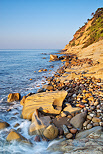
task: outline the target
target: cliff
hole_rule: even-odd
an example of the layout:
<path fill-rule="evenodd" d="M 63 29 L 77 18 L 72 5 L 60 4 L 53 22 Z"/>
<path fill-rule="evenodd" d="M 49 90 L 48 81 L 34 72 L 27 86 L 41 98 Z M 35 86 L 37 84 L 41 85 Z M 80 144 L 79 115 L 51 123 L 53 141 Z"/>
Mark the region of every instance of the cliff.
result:
<path fill-rule="evenodd" d="M 91 19 L 87 19 L 87 21 L 79 30 L 78 29 L 74 35 L 73 39 L 65 46 L 65 49 L 68 49 L 71 45 L 71 47 L 74 46 L 82 45 L 82 48 L 84 48 L 90 45 L 91 44 L 103 39 L 103 8 L 98 8 L 96 12 L 94 13 L 96 14 L 92 13 L 93 17 Z"/>
<path fill-rule="evenodd" d="M 70 53 L 75 54 L 77 55 L 79 59 L 88 58 L 89 58 L 93 61 L 94 65 L 90 67 L 88 66 L 83 66 L 77 70 L 78 69 L 74 70 L 79 73 L 80 72 L 84 70 L 88 72 L 88 73 L 85 74 L 85 76 L 96 76 L 94 77 L 103 79 L 103 8 L 98 8 L 96 12 L 93 15 L 92 19 L 88 19 L 88 23 L 87 23 L 83 26 L 74 34 L 74 38 L 65 46 L 63 53 L 69 54 Z"/>

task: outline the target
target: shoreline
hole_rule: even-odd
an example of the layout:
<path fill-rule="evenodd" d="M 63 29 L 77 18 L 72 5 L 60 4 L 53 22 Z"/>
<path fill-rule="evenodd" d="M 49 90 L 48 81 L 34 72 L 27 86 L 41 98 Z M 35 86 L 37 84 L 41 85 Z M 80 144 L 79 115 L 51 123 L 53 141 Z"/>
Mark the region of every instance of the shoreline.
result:
<path fill-rule="evenodd" d="M 96 74 L 88 73 L 89 68 L 96 67 L 100 64 L 94 62 L 91 58 L 85 58 L 83 57 L 79 59 L 77 55 L 73 53 L 72 54 L 66 51 L 64 52 L 65 51 L 58 53 L 60 54 L 64 54 L 64 56 L 60 56 L 59 60 L 61 60 L 65 64 L 57 70 L 56 69 L 56 73 L 52 76 L 47 78 L 46 80 L 49 84 L 44 84 L 40 90 L 35 94 L 29 94 L 22 99 L 20 103 L 23 107 L 24 114 L 26 114 L 27 110 L 25 112 L 26 104 L 31 98 L 31 104 L 33 103 L 35 96 L 40 99 L 39 95 L 42 95 L 43 99 L 48 93 L 48 97 L 47 101 L 50 101 L 49 98 L 53 92 L 53 96 L 51 98 L 56 96 L 56 99 L 52 100 L 51 107 L 52 105 L 55 110 L 61 111 L 55 114 L 51 113 L 48 114 L 48 111 L 44 110 L 45 109 L 40 110 L 37 105 L 36 113 L 34 109 L 32 116 L 31 114 L 30 118 L 32 121 L 31 124 L 32 132 L 36 134 L 35 141 L 39 141 L 42 140 L 40 136 L 44 136 L 43 131 L 51 125 L 57 127 L 52 129 L 55 129 L 55 132 L 58 128 L 57 134 L 53 139 L 57 138 L 58 135 L 58 139 L 62 138 L 66 138 L 66 141 L 59 142 L 58 140 L 57 144 L 59 144 L 59 149 L 51 146 L 49 148 L 62 151 L 65 152 L 70 152 L 66 149 L 62 149 L 64 148 L 60 145 L 62 144 L 69 148 L 70 144 L 74 144 L 74 143 L 77 139 L 77 135 L 86 131 L 87 130 L 91 130 L 91 129 L 99 127 L 99 131 L 102 132 L 101 131 L 100 127 L 103 127 L 102 106 L 103 108 L 103 83 L 101 79 L 93 77 Z M 85 143 L 90 142 L 94 143 L 95 142 L 90 139 L 95 140 L 95 135 L 91 137 L 88 137 L 88 142 L 86 138 L 86 137 L 90 135 L 91 133 L 87 134 L 83 142 Z M 82 115 L 84 117 L 82 121 L 78 122 L 77 120 L 77 125 L 75 125 L 76 122 L 72 123 L 72 119 L 78 115 L 80 115 L 78 121 Z M 59 91 L 60 92 L 65 90 L 66 94 L 63 98 L 62 103 L 59 101 L 62 99 L 59 95 L 60 98 L 57 97 Z M 101 135 L 98 136 L 98 131 L 96 139 L 99 141 L 101 137 Z M 70 150 L 78 152 L 78 147 L 75 151 L 76 146 Z M 51 140 L 46 136 L 42 138 L 45 140 Z M 98 142 L 98 144 L 93 146 L 99 146 L 101 149 L 101 145 Z M 38 122 L 39 120 L 42 124 L 42 130 L 40 125 Z M 79 146 L 80 147 L 81 142 L 79 139 L 79 143 L 77 147 Z M 86 151 L 84 147 L 84 151 L 88 153 L 87 149 L 86 148 Z M 45 120 L 47 120 L 48 124 L 45 124 Z M 90 146 L 91 149 L 88 149 L 93 151 L 92 147 Z M 43 117 L 48 119 L 43 120 Z M 39 135 L 37 130 L 40 130 Z M 29 119 L 29 118 L 25 117 L 24 119 Z M 69 143 L 69 146 L 65 145 Z M 80 150 L 83 150 L 81 147 Z M 22 112 L 22 116 L 24 116 L 23 114 Z M 30 133 L 33 135 L 31 132 L 28 133 Z M 36 125 L 33 124 L 36 123 Z M 96 132 L 96 130 L 93 131 Z M 92 74 L 93 76 L 90 75 Z M 28 111 L 30 110 L 29 108 Z M 79 127 L 78 125 L 79 122 Z M 30 131 L 30 127 L 29 130 Z"/>

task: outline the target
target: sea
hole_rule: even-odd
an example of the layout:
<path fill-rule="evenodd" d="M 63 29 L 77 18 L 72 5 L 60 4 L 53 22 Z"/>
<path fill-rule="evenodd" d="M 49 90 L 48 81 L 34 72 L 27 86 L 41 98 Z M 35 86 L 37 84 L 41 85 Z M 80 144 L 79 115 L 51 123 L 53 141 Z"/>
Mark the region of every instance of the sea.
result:
<path fill-rule="evenodd" d="M 47 154 L 52 153 L 47 150 L 50 143 L 45 141 L 37 142 L 34 141 L 35 135 L 31 136 L 28 133 L 28 129 L 31 123 L 29 120 L 23 119 L 21 118 L 22 106 L 21 106 L 19 101 L 10 103 L 7 102 L 7 98 L 9 93 L 20 93 L 22 97 L 28 94 L 29 93 L 36 93 L 38 89 L 39 89 L 43 86 L 42 85 L 47 83 L 46 78 L 46 77 L 53 76 L 56 70 L 62 65 L 61 61 L 58 61 L 50 62 L 50 54 L 53 54 L 58 53 L 59 49 L 36 49 L 32 50 L 0 50 L 0 119 L 9 123 L 10 127 L 0 130 L 0 154 L 28 154 L 28 152 L 31 154 Z M 20 134 L 32 142 L 32 146 L 28 144 L 15 141 L 9 142 L 6 141 L 6 138 L 9 133 L 11 129 L 13 129 L 18 130 Z M 37 72 L 42 69 L 47 69 L 47 71 Z M 15 127 L 15 123 L 16 125 L 18 122 L 19 126 Z M 53 154 L 56 152 L 52 152 Z"/>

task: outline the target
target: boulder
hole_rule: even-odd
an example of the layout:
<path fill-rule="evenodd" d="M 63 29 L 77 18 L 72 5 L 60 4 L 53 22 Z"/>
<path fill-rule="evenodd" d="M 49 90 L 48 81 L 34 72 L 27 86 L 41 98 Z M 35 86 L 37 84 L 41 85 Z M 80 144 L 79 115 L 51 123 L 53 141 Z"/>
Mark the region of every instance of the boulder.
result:
<path fill-rule="evenodd" d="M 85 138 L 86 137 L 93 132 L 97 133 L 101 133 L 102 129 L 102 127 L 101 126 L 97 126 L 92 128 L 88 130 L 86 130 L 81 132 L 76 135 L 76 139 Z"/>
<path fill-rule="evenodd" d="M 58 56 L 56 55 L 54 55 L 50 54 L 50 61 L 54 61 L 59 60 Z"/>
<path fill-rule="evenodd" d="M 82 112 L 84 113 L 80 113 L 73 117 L 70 121 L 71 124 L 76 128 L 82 129 L 84 121 L 85 121 L 87 114 L 86 112 Z"/>
<path fill-rule="evenodd" d="M 32 122 L 29 128 L 29 134 L 32 135 L 36 135 L 34 134 L 39 135 L 41 135 L 42 136 L 44 131 L 47 126 L 49 126 L 51 120 L 49 116 L 45 116 L 40 118 L 38 116 L 38 111 L 37 110 L 33 113 L 32 118 Z"/>
<path fill-rule="evenodd" d="M 47 138 L 51 140 L 56 138 L 58 135 L 58 131 L 57 127 L 53 126 L 55 125 L 51 125 L 47 127 L 44 132 L 43 135 Z"/>
<path fill-rule="evenodd" d="M 10 126 L 7 122 L 0 120 L 0 130 L 6 128 Z"/>
<path fill-rule="evenodd" d="M 62 128 L 63 125 L 69 125 L 68 117 L 62 117 L 60 118 L 54 118 L 52 121 L 55 126 L 59 128 Z"/>
<path fill-rule="evenodd" d="M 18 101 L 22 98 L 21 97 L 20 93 L 10 93 L 8 96 L 7 101 L 9 102 Z"/>
<path fill-rule="evenodd" d="M 11 129 L 10 132 L 7 137 L 6 140 L 9 141 L 15 140 L 25 142 L 26 143 L 30 143 L 30 141 L 29 141 L 15 130 L 13 129 Z"/>
<path fill-rule="evenodd" d="M 24 119 L 32 119 L 32 116 L 35 110 L 37 109 L 44 112 L 45 113 L 56 114 L 60 114 L 62 107 L 63 100 L 64 100 L 67 94 L 67 92 L 63 90 L 63 91 L 46 92 L 45 92 L 34 94 L 30 96 L 29 96 L 26 98 L 23 106 L 22 115 Z"/>

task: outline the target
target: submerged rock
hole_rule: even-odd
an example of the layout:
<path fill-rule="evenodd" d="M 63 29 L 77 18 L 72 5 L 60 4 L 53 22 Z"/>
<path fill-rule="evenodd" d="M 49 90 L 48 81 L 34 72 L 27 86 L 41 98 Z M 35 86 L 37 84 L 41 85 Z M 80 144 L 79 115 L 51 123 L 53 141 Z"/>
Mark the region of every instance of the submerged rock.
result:
<path fill-rule="evenodd" d="M 6 140 L 9 141 L 15 140 L 20 141 L 31 144 L 30 141 L 29 141 L 15 130 L 13 129 L 11 129 L 10 132 L 7 137 Z"/>
<path fill-rule="evenodd" d="M 59 114 L 62 108 L 62 105 L 63 101 L 65 98 L 67 94 L 67 92 L 63 90 L 63 91 L 46 92 L 39 93 L 29 96 L 26 98 L 23 106 L 22 115 L 24 119 L 32 119 L 32 115 L 36 109 L 37 109 L 44 112 L 45 113 L 55 114 Z"/>
<path fill-rule="evenodd" d="M 7 101 L 9 102 L 18 101 L 22 98 L 21 97 L 20 93 L 10 93 L 8 96 Z"/>

